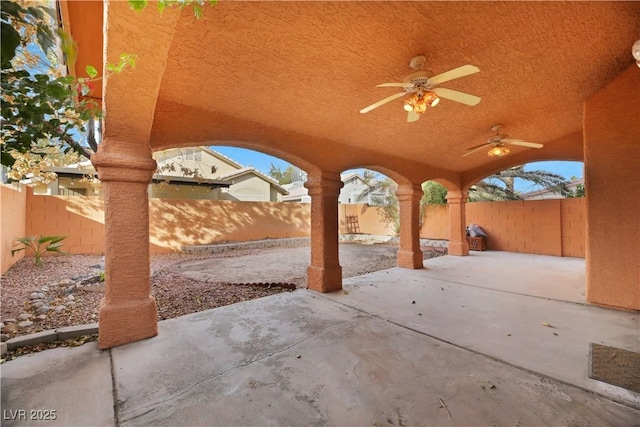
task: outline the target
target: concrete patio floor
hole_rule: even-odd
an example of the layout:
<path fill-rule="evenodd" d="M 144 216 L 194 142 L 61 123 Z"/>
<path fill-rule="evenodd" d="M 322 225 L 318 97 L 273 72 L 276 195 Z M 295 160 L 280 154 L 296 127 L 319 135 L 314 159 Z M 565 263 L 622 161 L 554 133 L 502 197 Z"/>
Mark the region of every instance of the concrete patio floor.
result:
<path fill-rule="evenodd" d="M 169 425 L 261 426 L 266 425 L 330 425 L 334 426 L 401 425 L 640 425 L 640 394 L 587 378 L 590 341 L 640 352 L 640 316 L 636 313 L 609 310 L 584 304 L 584 260 L 497 252 L 474 252 L 468 257 L 444 257 L 426 260 L 424 270 L 390 269 L 344 280 L 344 291 L 321 295 L 304 289 L 160 322 L 158 337 L 100 352 L 94 342 L 74 349 L 56 349 L 16 359 L 1 366 L 3 425 Z M 31 410 L 56 410 L 56 421 L 29 420 Z M 26 420 L 15 420 L 19 410 L 25 410 Z"/>

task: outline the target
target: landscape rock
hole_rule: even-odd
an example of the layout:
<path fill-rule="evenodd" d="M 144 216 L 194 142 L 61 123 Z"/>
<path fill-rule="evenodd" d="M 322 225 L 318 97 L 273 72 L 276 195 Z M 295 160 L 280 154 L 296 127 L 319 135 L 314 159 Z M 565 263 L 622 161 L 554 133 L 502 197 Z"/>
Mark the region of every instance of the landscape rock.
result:
<path fill-rule="evenodd" d="M 45 303 L 41 301 L 37 301 L 33 303 L 32 302 L 31 306 L 33 309 L 37 309 L 43 306 L 44 304 Z"/>
<path fill-rule="evenodd" d="M 68 287 L 67 287 L 64 292 L 65 295 L 71 294 L 75 289 L 75 285 L 73 285 Z"/>
<path fill-rule="evenodd" d="M 68 279 L 63 279 L 59 281 L 59 285 L 70 285 L 75 283 L 72 280 Z"/>
<path fill-rule="evenodd" d="M 26 321 L 19 322 L 18 325 L 19 328 L 25 328 L 30 326 L 33 325 L 33 322 L 28 320 L 24 320 Z"/>
<path fill-rule="evenodd" d="M 18 320 L 22 321 L 31 319 L 34 316 L 32 315 L 27 313 L 23 313 L 18 316 Z"/>
<path fill-rule="evenodd" d="M 8 340 L 10 335 L 2 333 L 4 334 L 0 334 L 0 342 L 4 342 Z"/>
<path fill-rule="evenodd" d="M 29 298 L 33 300 L 38 299 L 44 299 L 45 297 L 46 296 L 42 293 L 40 292 L 35 292 L 31 294 L 30 294 Z"/>
<path fill-rule="evenodd" d="M 44 286 L 40 289 L 44 292 L 48 292 L 50 290 L 48 286 Z"/>
<path fill-rule="evenodd" d="M 5 319 L 4 322 L 9 323 L 16 323 L 17 321 L 16 319 L 12 318 L 7 318 L 9 319 Z"/>
<path fill-rule="evenodd" d="M 74 295 L 71 294 L 67 296 L 66 299 L 68 301 L 74 301 L 75 299 Z"/>
<path fill-rule="evenodd" d="M 64 305 L 59 305 L 55 307 L 55 309 L 56 313 L 60 313 L 66 309 L 66 306 Z"/>
<path fill-rule="evenodd" d="M 70 301 L 66 303 L 66 306 L 69 307 L 74 307 L 76 306 L 76 302 L 74 301 Z"/>
<path fill-rule="evenodd" d="M 47 313 L 50 309 L 50 307 L 46 305 L 44 305 L 37 309 L 36 308 L 36 313 L 38 314 L 42 314 Z"/>
<path fill-rule="evenodd" d="M 42 321 L 47 319 L 47 316 L 43 314 L 41 315 L 36 316 L 37 321 L 38 320 L 41 320 Z"/>

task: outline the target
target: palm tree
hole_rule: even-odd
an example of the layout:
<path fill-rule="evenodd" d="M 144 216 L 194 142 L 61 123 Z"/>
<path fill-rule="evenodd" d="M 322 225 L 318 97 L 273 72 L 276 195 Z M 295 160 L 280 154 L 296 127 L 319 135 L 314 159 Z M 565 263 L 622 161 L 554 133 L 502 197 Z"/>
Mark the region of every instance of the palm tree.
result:
<path fill-rule="evenodd" d="M 555 193 L 565 196 L 569 196 L 571 192 L 567 187 L 567 180 L 560 175 L 545 171 L 539 170 L 528 171 L 524 170 L 524 165 L 520 165 L 502 171 L 496 174 L 490 176 L 472 186 L 469 192 L 469 201 L 491 201 L 514 200 L 522 200 L 522 198 L 515 189 L 515 178 L 524 180 L 551 190 Z"/>

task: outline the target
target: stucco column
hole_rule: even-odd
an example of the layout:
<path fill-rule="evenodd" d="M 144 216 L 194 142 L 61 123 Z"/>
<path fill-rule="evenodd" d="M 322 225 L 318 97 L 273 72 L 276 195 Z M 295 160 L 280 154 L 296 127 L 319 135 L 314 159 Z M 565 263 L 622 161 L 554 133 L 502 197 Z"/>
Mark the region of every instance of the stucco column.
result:
<path fill-rule="evenodd" d="M 320 292 L 328 292 L 342 289 L 342 269 L 339 263 L 338 228 L 338 198 L 339 192 L 343 185 L 339 174 L 323 174 L 316 176 L 310 176 L 304 185 L 309 191 L 311 198 L 311 263 L 308 269 L 308 288 Z"/>
<path fill-rule="evenodd" d="M 466 237 L 466 225 L 465 204 L 469 194 L 465 191 L 449 191 L 446 196 L 449 207 L 449 215 L 450 233 L 448 248 L 448 255 L 466 256 L 469 255 L 469 249 Z"/>
<path fill-rule="evenodd" d="M 93 155 L 91 159 L 98 172 L 102 184 L 105 218 L 105 295 L 100 304 L 99 319 L 99 348 L 104 349 L 132 342 L 157 335 L 157 311 L 155 301 L 150 294 L 149 217 L 148 192 L 148 185 L 156 168 L 156 162 L 152 158 L 149 148 L 141 144 L 109 141 L 105 150 Z"/>
<path fill-rule="evenodd" d="M 420 201 L 423 193 L 420 186 L 410 185 L 400 185 L 396 193 L 399 203 L 399 217 L 400 227 L 398 259 L 398 266 L 403 268 L 416 269 L 423 268 L 423 254 L 420 248 Z"/>

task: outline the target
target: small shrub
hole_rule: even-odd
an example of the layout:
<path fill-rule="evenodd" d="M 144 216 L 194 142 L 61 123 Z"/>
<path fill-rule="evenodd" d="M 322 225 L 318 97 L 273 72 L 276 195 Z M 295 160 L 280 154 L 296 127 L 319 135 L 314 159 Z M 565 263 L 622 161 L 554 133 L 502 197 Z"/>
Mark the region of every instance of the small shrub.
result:
<path fill-rule="evenodd" d="M 11 250 L 11 256 L 20 251 L 29 249 L 33 252 L 36 266 L 42 266 L 42 255 L 46 252 L 54 252 L 56 253 L 65 254 L 65 252 L 61 250 L 62 240 L 66 239 L 66 236 L 45 236 L 41 235 L 37 236 L 31 236 L 16 238 L 15 240 L 19 242 L 16 248 Z"/>
<path fill-rule="evenodd" d="M 99 273 L 98 278 L 99 282 L 104 282 L 105 280 L 105 273 L 104 271 Z"/>

